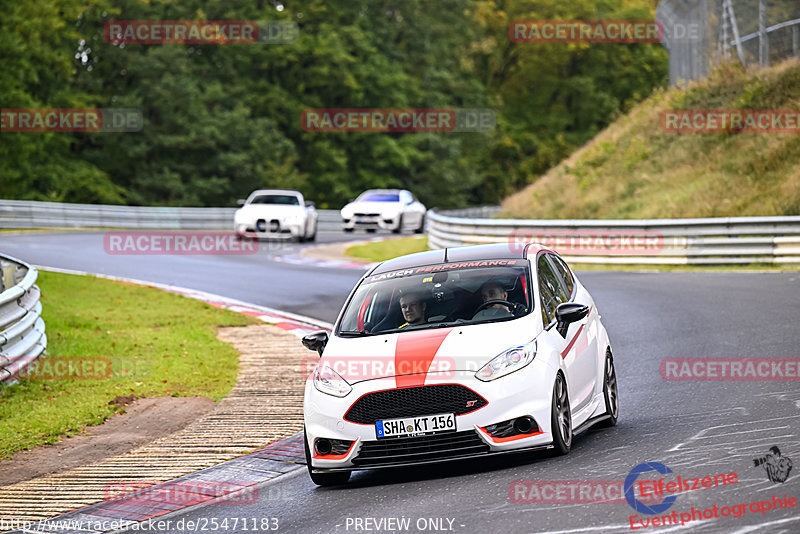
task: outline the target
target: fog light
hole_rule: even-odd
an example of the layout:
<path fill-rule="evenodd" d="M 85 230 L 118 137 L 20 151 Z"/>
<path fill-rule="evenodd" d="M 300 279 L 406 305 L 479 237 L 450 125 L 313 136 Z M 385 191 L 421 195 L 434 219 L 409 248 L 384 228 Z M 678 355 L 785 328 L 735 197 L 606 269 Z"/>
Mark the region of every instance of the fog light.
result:
<path fill-rule="evenodd" d="M 531 433 L 537 426 L 532 418 L 527 416 L 525 416 L 516 419 L 514 423 L 514 428 L 518 434 L 524 434 Z"/>
<path fill-rule="evenodd" d="M 318 438 L 315 442 L 315 448 L 316 452 L 320 455 L 326 455 L 330 454 L 332 450 L 332 446 L 330 441 L 325 438 Z"/>

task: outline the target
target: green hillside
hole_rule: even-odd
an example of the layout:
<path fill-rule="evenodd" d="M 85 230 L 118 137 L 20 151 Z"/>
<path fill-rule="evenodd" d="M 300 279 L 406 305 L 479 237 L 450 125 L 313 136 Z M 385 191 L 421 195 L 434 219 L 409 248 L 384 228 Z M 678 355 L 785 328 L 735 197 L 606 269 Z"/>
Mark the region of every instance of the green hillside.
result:
<path fill-rule="evenodd" d="M 502 217 L 539 218 L 653 218 L 800 215 L 800 133 L 666 133 L 660 127 L 660 113 L 665 110 L 692 109 L 800 110 L 800 62 L 792 60 L 768 69 L 752 71 L 730 64 L 718 69 L 709 79 L 686 88 L 658 92 L 615 122 L 566 160 L 503 202 Z"/>

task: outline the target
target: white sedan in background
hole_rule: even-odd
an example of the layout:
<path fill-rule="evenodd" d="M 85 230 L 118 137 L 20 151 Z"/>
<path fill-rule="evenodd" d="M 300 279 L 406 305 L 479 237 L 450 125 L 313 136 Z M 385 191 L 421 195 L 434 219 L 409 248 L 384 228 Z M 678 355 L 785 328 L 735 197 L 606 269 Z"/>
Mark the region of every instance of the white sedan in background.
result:
<path fill-rule="evenodd" d="M 238 201 L 244 206 L 236 211 L 234 219 L 234 230 L 237 235 L 259 238 L 264 237 L 286 237 L 294 239 L 300 242 L 315 240 L 317 231 L 318 215 L 313 203 L 305 200 L 299 191 L 270 189 L 271 190 L 256 190 L 244 201 Z"/>
<path fill-rule="evenodd" d="M 426 207 L 415 198 L 413 194 L 406 190 L 388 189 L 365 190 L 359 197 L 342 208 L 341 212 L 344 232 L 351 232 L 357 228 L 364 229 L 368 232 L 374 232 L 379 228 L 391 230 L 395 233 L 400 233 L 405 229 L 412 229 L 417 233 L 422 233 L 424 229 Z"/>

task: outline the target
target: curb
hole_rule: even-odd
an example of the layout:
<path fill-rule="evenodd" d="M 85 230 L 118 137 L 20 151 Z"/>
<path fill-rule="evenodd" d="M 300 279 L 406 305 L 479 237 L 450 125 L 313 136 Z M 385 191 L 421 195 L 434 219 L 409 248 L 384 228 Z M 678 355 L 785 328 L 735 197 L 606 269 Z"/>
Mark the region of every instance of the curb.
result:
<path fill-rule="evenodd" d="M 84 507 L 50 519 L 25 524 L 9 533 L 18 534 L 49 532 L 95 534 L 123 531 L 137 524 L 145 522 L 158 530 L 156 518 L 184 510 L 199 505 L 240 505 L 253 504 L 258 501 L 259 487 L 268 481 L 301 468 L 305 463 L 302 432 L 270 444 L 250 454 L 162 483 L 154 485 L 111 499 Z"/>
<path fill-rule="evenodd" d="M 26 503 L 27 513 L 11 508 L 5 518 L 0 517 L 0 531 L 27 532 L 97 533 L 118 530 L 143 521 L 200 504 L 243 504 L 242 499 L 257 499 L 257 486 L 306 464 L 301 434 L 293 434 L 253 450 L 253 436 L 243 436 L 240 444 L 230 443 L 225 450 L 216 453 L 197 436 L 218 426 L 226 411 L 237 419 L 245 416 L 235 404 L 237 397 L 247 396 L 248 391 L 257 390 L 260 397 L 272 395 L 267 402 L 279 420 L 276 429 L 257 435 L 265 438 L 297 431 L 301 422 L 303 389 L 300 383 L 284 382 L 273 392 L 263 391 L 264 377 L 246 373 L 243 368 L 232 391 L 213 412 L 183 430 L 127 453 L 81 468 L 42 477 L 0 488 L 0 498 L 9 503 Z M 203 301 L 211 305 L 254 316 L 298 338 L 317 329 L 329 329 L 332 325 L 318 320 L 204 292 L 162 284 L 71 270 L 37 267 L 41 270 L 94 276 L 152 287 Z M 291 352 L 295 344 L 283 342 L 272 354 L 259 354 L 258 360 L 274 372 L 294 371 Z M 164 482 L 153 483 L 162 473 L 181 472 L 184 458 L 170 458 L 169 450 L 195 448 L 196 463 L 201 469 Z M 56 500 L 62 501 L 61 509 L 70 502 L 88 505 L 53 517 L 45 518 L 59 509 Z M 239 357 L 244 369 L 253 366 L 251 350 L 249 363 L 245 352 Z M 127 487 L 113 472 L 121 469 L 130 480 Z M 95 502 L 99 484 L 105 481 L 102 502 Z M 227 398 L 234 406 L 220 409 Z M 231 457 L 237 456 L 218 464 L 220 455 Z M 107 499 L 110 486 L 112 493 L 120 494 Z M 105 462 L 106 480 L 101 479 Z M 258 412 L 258 406 L 245 409 Z M 246 328 L 269 328 L 263 325 Z"/>

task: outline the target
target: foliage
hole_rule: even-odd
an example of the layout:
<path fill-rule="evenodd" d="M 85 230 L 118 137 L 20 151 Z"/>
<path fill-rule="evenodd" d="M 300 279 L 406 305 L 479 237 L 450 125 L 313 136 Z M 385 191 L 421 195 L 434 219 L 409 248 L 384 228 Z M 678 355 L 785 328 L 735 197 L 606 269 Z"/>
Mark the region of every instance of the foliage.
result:
<path fill-rule="evenodd" d="M 136 0 L 38 0 L 16 3 L 11 3 L 0 23 L 1 107 L 62 107 L 139 108 L 145 117 L 143 130 L 135 133 L 1 133 L 0 138 L 0 197 L 131 204 L 226 206 L 258 187 L 296 187 L 321 207 L 338 207 L 368 187 L 407 187 L 427 205 L 445 207 L 495 203 L 513 190 L 530 182 L 666 81 L 666 52 L 657 44 L 514 44 L 508 39 L 508 23 L 515 19 L 653 18 L 653 6 L 650 0 L 443 0 L 439 1 L 339 0 L 266 1 Z M 378 108 L 491 108 L 497 113 L 497 127 L 489 133 L 324 133 L 303 131 L 299 115 L 307 108 Z M 280 45 L 113 44 L 105 41 L 102 26 L 110 20 L 292 20 L 300 26 L 296 43 Z"/>

